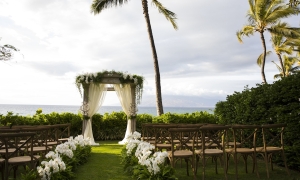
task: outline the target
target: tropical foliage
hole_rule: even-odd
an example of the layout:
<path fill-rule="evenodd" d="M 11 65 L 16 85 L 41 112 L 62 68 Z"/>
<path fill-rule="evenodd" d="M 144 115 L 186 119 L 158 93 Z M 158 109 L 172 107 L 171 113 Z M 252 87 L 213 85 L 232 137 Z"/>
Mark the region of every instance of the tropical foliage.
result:
<path fill-rule="evenodd" d="M 279 74 L 275 74 L 274 77 L 274 79 L 282 78 L 293 74 L 297 72 L 298 70 L 299 72 L 300 66 L 294 66 L 296 63 L 297 61 L 299 64 L 299 58 L 297 57 L 289 57 L 285 55 L 283 57 L 283 66 L 284 68 L 281 67 L 273 61 L 272 61 L 276 66 L 279 71 Z"/>
<path fill-rule="evenodd" d="M 271 33 L 271 40 L 273 48 L 275 52 L 278 57 L 280 64 L 281 65 L 279 65 L 273 61 L 272 61 L 276 66 L 279 71 L 279 74 L 274 74 L 274 79 L 278 78 L 282 78 L 287 76 L 297 71 L 299 67 L 293 65 L 297 62 L 299 62 L 299 58 L 296 56 L 292 56 L 294 51 L 294 50 L 298 48 L 297 44 L 298 38 L 287 38 L 281 34 Z M 287 29 L 291 28 L 287 23 L 283 23 L 279 22 L 274 26 L 277 28 L 287 28 Z M 300 28 L 293 28 L 295 32 L 300 32 Z"/>
<path fill-rule="evenodd" d="M 248 36 L 252 35 L 257 31 L 260 35 L 261 40 L 263 48 L 263 52 L 258 58 L 257 62 L 261 68 L 261 72 L 262 78 L 263 83 L 267 83 L 264 70 L 267 53 L 265 38 L 264 34 L 265 30 L 274 34 L 278 34 L 290 38 L 296 38 L 300 36 L 299 31 L 293 28 L 287 28 L 280 26 L 273 26 L 282 19 L 293 15 L 297 15 L 300 11 L 298 7 L 290 6 L 286 5 L 283 0 L 248 0 L 250 8 L 247 15 L 249 24 L 245 26 L 240 30 L 236 34 L 239 41 L 242 42 L 242 36 Z"/>

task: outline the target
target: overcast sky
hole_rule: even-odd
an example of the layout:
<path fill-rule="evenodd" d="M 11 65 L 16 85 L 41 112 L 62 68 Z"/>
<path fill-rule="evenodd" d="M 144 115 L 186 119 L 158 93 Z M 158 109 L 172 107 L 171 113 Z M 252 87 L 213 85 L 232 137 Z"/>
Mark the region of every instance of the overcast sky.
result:
<path fill-rule="evenodd" d="M 20 49 L 20 53 L 15 53 L 15 58 L 9 62 L 0 62 L 0 104 L 28 104 L 51 105 L 81 105 L 82 99 L 75 85 L 75 79 L 76 75 L 87 72 L 96 72 L 104 70 L 115 70 L 144 76 L 145 80 L 142 106 L 155 106 L 155 90 L 153 60 L 144 17 L 142 13 L 141 0 L 131 0 L 121 7 L 114 7 L 104 10 L 101 14 L 94 16 L 90 11 L 91 0 L 0 0 L 0 45 L 11 44 Z M 163 5 L 177 14 L 178 31 L 174 30 L 172 26 L 158 10 L 148 0 L 150 17 L 158 58 L 161 77 L 162 97 L 165 106 L 213 106 L 217 102 L 223 100 L 235 91 L 242 91 L 247 84 L 250 88 L 262 82 L 260 69 L 256 63 L 257 56 L 262 53 L 262 45 L 258 35 L 244 38 L 244 43 L 240 44 L 236 37 L 236 31 L 241 29 L 247 22 L 246 14 L 249 6 L 247 0 L 159 0 Z M 274 82 L 273 75 L 279 72 L 271 61 L 278 61 L 274 55 L 267 59 L 265 70 L 268 83 Z M 108 92 L 103 105 L 120 105 L 114 92 Z M 299 26 L 299 17 L 288 18 L 290 26 Z M 269 51 L 271 49 L 269 36 L 265 36 Z"/>

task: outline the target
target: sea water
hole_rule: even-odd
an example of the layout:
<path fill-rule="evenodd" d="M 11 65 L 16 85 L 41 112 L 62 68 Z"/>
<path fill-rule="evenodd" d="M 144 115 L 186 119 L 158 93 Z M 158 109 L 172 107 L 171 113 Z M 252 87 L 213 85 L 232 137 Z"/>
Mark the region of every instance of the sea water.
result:
<path fill-rule="evenodd" d="M 54 112 L 60 113 L 67 112 L 74 113 L 76 114 L 80 112 L 80 106 L 70 105 L 26 105 L 4 104 L 0 104 L 0 114 L 6 115 L 9 112 L 13 112 L 14 114 L 18 114 L 24 116 L 30 115 L 34 115 L 38 109 L 42 109 L 42 113 L 47 114 Z M 164 113 L 177 113 L 181 114 L 186 113 L 192 113 L 198 111 L 206 111 L 210 113 L 213 113 L 214 107 L 164 107 Z M 118 112 L 123 111 L 121 106 L 103 106 L 99 109 L 98 113 L 102 114 L 107 113 Z M 142 107 L 138 107 L 138 111 L 137 114 L 144 114 L 144 113 L 156 116 L 157 114 L 156 107 L 146 107 L 140 106 Z"/>

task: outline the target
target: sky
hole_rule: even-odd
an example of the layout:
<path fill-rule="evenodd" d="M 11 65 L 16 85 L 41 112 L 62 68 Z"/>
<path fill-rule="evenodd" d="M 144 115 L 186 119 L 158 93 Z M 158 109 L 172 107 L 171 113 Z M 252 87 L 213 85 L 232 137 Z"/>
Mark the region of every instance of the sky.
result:
<path fill-rule="evenodd" d="M 78 105 L 82 104 L 82 98 L 75 84 L 75 77 L 82 73 L 112 70 L 140 75 L 145 78 L 143 95 L 141 106 L 155 106 L 155 86 L 152 54 L 144 17 L 142 11 L 142 5 L 140 0 L 130 0 L 121 7 L 111 7 L 96 15 L 92 14 L 90 10 L 92 0 L 0 0 L 0 45 L 10 44 L 20 49 L 11 61 L 0 62 L 0 104 L 72 105 Z M 244 0 L 185 0 L 159 0 L 162 4 L 177 15 L 178 30 L 174 29 L 164 16 L 158 12 L 157 8 L 148 0 L 150 19 L 158 57 L 161 79 L 163 106 L 196 107 L 214 107 L 217 102 L 225 100 L 228 95 L 243 91 L 245 86 L 253 87 L 262 82 L 260 68 L 256 63 L 256 59 L 262 52 L 262 45 L 258 34 L 243 39 L 243 44 L 239 43 L 235 33 L 248 23 L 246 15 L 249 8 L 248 1 Z M 271 61 L 279 62 L 274 54 L 267 58 L 265 72 L 268 83 L 274 83 L 273 75 L 279 72 Z M 115 92 L 108 92 L 103 104 L 107 106 L 121 106 Z M 299 16 L 285 20 L 292 26 L 300 26 Z M 267 49 L 271 51 L 270 37 L 266 34 Z"/>

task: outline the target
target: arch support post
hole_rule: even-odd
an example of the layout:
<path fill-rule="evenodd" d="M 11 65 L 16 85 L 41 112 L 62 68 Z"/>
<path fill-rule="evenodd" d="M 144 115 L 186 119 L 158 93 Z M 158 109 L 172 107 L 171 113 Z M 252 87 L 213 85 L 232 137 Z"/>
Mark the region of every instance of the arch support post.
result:
<path fill-rule="evenodd" d="M 82 135 L 84 135 L 87 124 L 87 120 L 89 119 L 88 116 L 88 109 L 85 109 L 85 106 L 87 106 L 89 101 L 88 98 L 89 100 L 89 84 L 84 84 L 86 83 L 82 84 L 83 90 L 83 101 L 81 109 L 83 113 L 82 128 Z M 84 112 L 85 111 L 87 112 Z M 92 122 L 92 119 L 91 120 Z"/>

